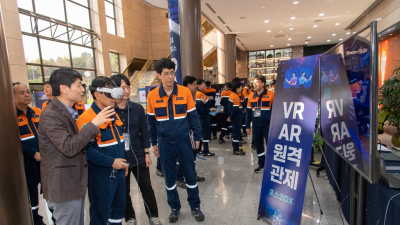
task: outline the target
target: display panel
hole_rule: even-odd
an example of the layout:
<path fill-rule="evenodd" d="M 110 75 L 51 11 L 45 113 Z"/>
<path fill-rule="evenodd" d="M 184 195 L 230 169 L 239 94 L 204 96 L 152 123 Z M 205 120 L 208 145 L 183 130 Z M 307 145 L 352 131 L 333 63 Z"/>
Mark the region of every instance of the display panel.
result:
<path fill-rule="evenodd" d="M 376 110 L 377 106 L 376 101 L 378 91 L 376 83 L 378 77 L 375 57 L 376 53 L 376 33 L 373 28 L 369 27 L 334 47 L 320 57 L 320 97 L 321 105 L 320 109 L 321 123 L 320 121 L 322 139 L 355 169 L 370 182 L 372 183 L 377 181 L 376 172 L 376 160 L 376 142 L 377 138 L 376 119 L 377 115 Z"/>

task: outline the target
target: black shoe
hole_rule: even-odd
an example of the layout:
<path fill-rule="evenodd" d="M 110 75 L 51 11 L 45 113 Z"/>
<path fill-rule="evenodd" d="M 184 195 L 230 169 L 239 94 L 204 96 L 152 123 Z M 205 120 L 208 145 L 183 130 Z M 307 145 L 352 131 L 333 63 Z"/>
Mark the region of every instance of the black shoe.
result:
<path fill-rule="evenodd" d="M 162 171 L 157 170 L 156 172 L 156 176 L 157 175 L 161 177 L 164 177 L 163 173 L 162 172 Z"/>
<path fill-rule="evenodd" d="M 196 209 L 192 210 L 192 214 L 195 218 L 196 221 L 200 222 L 204 221 L 205 217 L 203 213 L 201 212 L 200 208 L 194 208 Z"/>
<path fill-rule="evenodd" d="M 231 139 L 231 137 L 232 136 L 228 135 L 224 138 L 229 139 Z"/>
<path fill-rule="evenodd" d="M 245 152 L 242 150 L 236 150 L 238 151 L 233 151 L 233 154 L 236 155 L 245 155 Z"/>
<path fill-rule="evenodd" d="M 184 189 L 186 189 L 186 185 L 185 181 L 181 180 L 180 181 L 176 181 L 176 185 L 181 188 Z"/>
<path fill-rule="evenodd" d="M 218 142 L 221 144 L 226 142 L 222 139 L 219 139 Z"/>
<path fill-rule="evenodd" d="M 246 133 L 242 133 L 241 136 L 243 137 L 247 137 L 247 134 Z"/>
<path fill-rule="evenodd" d="M 169 217 L 169 221 L 170 223 L 174 223 L 178 221 L 179 219 L 180 211 L 176 209 L 172 209 L 171 213 Z"/>
<path fill-rule="evenodd" d="M 241 140 L 240 143 L 243 144 L 247 144 L 247 142 L 243 140 Z"/>
<path fill-rule="evenodd" d="M 254 170 L 255 173 L 262 173 L 264 169 L 265 168 L 263 168 L 259 166 L 259 167 Z"/>
<path fill-rule="evenodd" d="M 215 156 L 215 153 L 207 152 L 209 153 L 204 153 L 203 156 Z"/>
<path fill-rule="evenodd" d="M 203 154 L 203 151 L 200 151 L 196 154 Z"/>
<path fill-rule="evenodd" d="M 205 178 L 204 177 L 196 176 L 197 183 L 198 182 L 204 182 L 205 180 Z"/>
<path fill-rule="evenodd" d="M 212 140 L 216 140 L 219 139 L 215 136 L 214 136 L 210 139 Z"/>

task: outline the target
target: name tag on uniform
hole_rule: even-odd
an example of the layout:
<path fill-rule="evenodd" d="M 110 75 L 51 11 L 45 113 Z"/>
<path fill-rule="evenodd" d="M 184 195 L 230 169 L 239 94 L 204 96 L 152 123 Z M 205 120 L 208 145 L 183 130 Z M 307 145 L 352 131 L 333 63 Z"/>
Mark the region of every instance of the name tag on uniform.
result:
<path fill-rule="evenodd" d="M 255 108 L 254 113 L 254 117 L 261 117 L 261 108 L 259 107 L 257 108 Z"/>
<path fill-rule="evenodd" d="M 156 103 L 162 103 L 164 101 L 162 100 L 157 100 Z"/>
<path fill-rule="evenodd" d="M 269 98 L 269 96 L 264 96 L 264 98 Z"/>
<path fill-rule="evenodd" d="M 177 100 L 183 100 L 185 98 L 181 97 L 178 97 Z"/>

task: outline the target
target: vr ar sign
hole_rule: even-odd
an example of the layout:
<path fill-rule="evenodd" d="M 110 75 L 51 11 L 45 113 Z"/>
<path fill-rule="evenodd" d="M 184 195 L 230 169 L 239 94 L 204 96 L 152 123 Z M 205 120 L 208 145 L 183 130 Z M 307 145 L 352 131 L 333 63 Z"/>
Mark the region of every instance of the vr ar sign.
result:
<path fill-rule="evenodd" d="M 282 128 L 279 136 L 278 139 L 280 139 L 283 137 L 287 140 L 285 141 L 290 141 L 292 142 L 294 138 L 296 138 L 296 142 L 300 144 L 300 140 L 299 137 L 301 133 L 301 126 L 295 124 L 291 125 L 290 140 L 289 138 L 288 125 L 285 123 Z M 304 110 L 304 103 L 300 102 L 291 102 L 288 109 L 287 104 L 287 102 L 284 102 L 283 105 L 284 109 L 284 113 L 285 119 L 288 119 L 292 110 L 294 104 L 294 109 L 292 118 L 296 120 L 296 114 L 300 120 L 304 120 L 302 114 Z"/>

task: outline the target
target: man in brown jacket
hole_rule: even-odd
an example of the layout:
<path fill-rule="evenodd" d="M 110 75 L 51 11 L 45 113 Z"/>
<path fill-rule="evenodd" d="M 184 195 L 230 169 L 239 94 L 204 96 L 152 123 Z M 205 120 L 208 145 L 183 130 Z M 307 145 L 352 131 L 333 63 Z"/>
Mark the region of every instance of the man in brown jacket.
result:
<path fill-rule="evenodd" d="M 84 225 L 84 205 L 88 179 L 87 161 L 85 147 L 90 141 L 94 139 L 99 132 L 97 127 L 113 119 L 108 118 L 116 113 L 109 106 L 103 110 L 89 123 L 80 131 L 78 129 L 76 125 L 77 113 L 72 107 L 74 103 L 82 101 L 84 90 L 82 86 L 82 77 L 77 71 L 67 68 L 61 68 L 52 73 L 50 79 L 50 83 L 52 87 L 53 101 L 43 112 L 39 124 L 39 146 L 41 154 L 41 169 L 43 196 L 48 202 L 49 207 L 53 212 L 53 216 L 56 220 L 58 225 Z"/>

